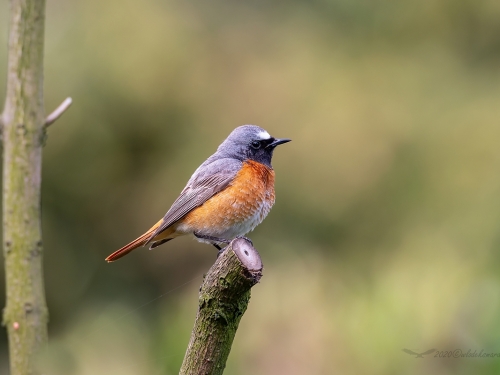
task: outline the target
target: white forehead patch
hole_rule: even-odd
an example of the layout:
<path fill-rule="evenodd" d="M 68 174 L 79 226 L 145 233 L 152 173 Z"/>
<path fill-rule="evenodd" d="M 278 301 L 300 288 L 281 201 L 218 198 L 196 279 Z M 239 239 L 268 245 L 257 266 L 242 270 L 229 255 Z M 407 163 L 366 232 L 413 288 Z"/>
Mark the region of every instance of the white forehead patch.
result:
<path fill-rule="evenodd" d="M 257 135 L 259 138 L 264 140 L 265 139 L 269 139 L 271 138 L 270 134 L 266 131 L 262 130 L 257 133 Z"/>

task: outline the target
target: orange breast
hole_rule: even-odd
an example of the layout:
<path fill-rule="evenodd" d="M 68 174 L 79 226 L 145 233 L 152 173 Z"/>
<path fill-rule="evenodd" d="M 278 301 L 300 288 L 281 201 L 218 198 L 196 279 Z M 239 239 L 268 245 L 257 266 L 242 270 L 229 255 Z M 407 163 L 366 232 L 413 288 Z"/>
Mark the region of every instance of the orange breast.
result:
<path fill-rule="evenodd" d="M 200 233 L 227 238 L 245 234 L 251 230 L 263 220 L 270 210 L 275 201 L 274 182 L 274 170 L 260 163 L 253 161 L 246 161 L 230 186 L 210 199 L 201 206 L 190 212 L 177 226 L 178 231 L 189 232 L 196 231 Z"/>

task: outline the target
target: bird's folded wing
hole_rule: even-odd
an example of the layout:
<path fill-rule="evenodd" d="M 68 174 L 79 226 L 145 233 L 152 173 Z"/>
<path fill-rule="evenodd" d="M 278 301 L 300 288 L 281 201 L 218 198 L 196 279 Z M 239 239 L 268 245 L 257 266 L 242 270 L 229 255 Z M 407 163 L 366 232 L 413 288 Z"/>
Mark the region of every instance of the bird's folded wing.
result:
<path fill-rule="evenodd" d="M 226 158 L 213 161 L 209 159 L 197 169 L 179 196 L 165 215 L 161 224 L 154 232 L 146 243 L 147 244 L 160 233 L 179 220 L 195 208 L 200 206 L 213 196 L 228 187 L 241 168 L 242 162 L 238 160 L 230 158 Z"/>

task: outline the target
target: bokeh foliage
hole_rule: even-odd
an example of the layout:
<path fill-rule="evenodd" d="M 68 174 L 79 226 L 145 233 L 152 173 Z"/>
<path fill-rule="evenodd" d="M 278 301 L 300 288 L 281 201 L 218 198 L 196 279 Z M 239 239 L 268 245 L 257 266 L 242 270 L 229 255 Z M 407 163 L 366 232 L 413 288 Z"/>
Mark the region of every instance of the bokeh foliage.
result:
<path fill-rule="evenodd" d="M 43 206 L 46 284 L 51 318 L 51 346 L 41 362 L 50 374 L 177 374 L 185 350 L 196 311 L 198 285 L 216 256 L 213 249 L 184 237 L 153 251 L 140 250 L 113 264 L 105 264 L 104 257 L 141 233 L 162 216 L 194 170 L 238 124 L 253 123 L 293 142 L 278 149 L 273 162 L 277 173 L 277 203 L 268 219 L 251 235 L 266 265 L 261 284 L 255 287 L 249 309 L 241 323 L 228 364 L 227 374 L 441 374 L 498 373 L 500 359 L 415 359 L 401 351 L 472 349 L 500 352 L 500 248 L 500 2 L 491 0 L 393 0 L 238 1 L 48 1 L 47 5 L 46 66 L 46 109 L 50 112 L 68 94 L 75 104 L 49 131 L 43 170 Z M 6 72 L 7 2 L 0 3 L 0 72 Z M 0 345 L 0 373 L 6 372 L 6 338 L 2 330 Z M 0 74 L 0 87 L 5 87 L 5 74 Z"/>

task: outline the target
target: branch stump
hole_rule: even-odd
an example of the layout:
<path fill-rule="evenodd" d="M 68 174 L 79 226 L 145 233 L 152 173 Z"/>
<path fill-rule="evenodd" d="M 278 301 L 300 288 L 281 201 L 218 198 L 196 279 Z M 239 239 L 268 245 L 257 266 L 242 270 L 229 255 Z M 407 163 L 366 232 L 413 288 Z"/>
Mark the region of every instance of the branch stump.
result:
<path fill-rule="evenodd" d="M 263 264 L 257 251 L 246 238 L 236 238 L 223 251 L 206 275 L 199 293 L 199 307 L 191 337 L 179 375 L 219 375 L 223 373 L 228 355 L 241 318 L 245 312 L 250 299 L 250 289 L 261 279 Z"/>

